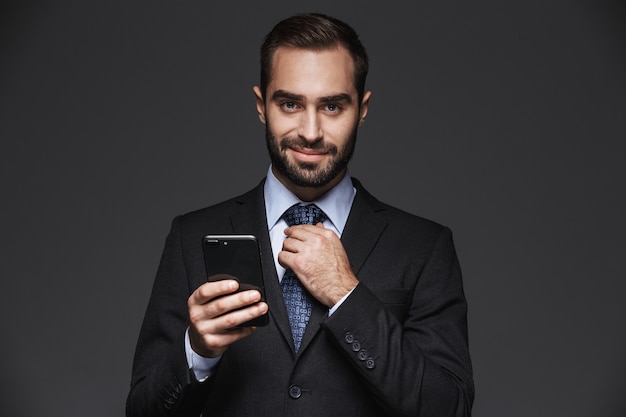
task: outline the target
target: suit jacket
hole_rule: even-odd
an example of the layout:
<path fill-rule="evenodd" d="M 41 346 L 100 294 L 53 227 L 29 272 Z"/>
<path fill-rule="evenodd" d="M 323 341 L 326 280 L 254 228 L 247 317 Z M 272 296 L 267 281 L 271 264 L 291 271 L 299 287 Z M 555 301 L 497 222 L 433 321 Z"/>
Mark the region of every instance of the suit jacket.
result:
<path fill-rule="evenodd" d="M 316 302 L 298 354 L 294 353 L 290 327 L 273 259 L 265 215 L 262 183 L 250 192 L 226 202 L 175 218 L 168 236 L 136 348 L 130 392 L 127 401 L 127 416 L 280 416 L 470 416 L 474 393 L 467 335 L 466 306 L 460 269 L 449 229 L 379 202 L 353 178 L 357 193 L 341 239 L 360 284 L 330 318 L 326 307 Z M 200 240 L 205 234 L 256 234 L 260 245 L 270 319 L 268 326 L 259 328 L 250 336 L 230 346 L 222 358 L 214 374 L 206 381 L 198 382 L 188 368 L 184 348 L 184 333 L 188 326 L 187 301 L 190 294 L 207 279 Z"/>

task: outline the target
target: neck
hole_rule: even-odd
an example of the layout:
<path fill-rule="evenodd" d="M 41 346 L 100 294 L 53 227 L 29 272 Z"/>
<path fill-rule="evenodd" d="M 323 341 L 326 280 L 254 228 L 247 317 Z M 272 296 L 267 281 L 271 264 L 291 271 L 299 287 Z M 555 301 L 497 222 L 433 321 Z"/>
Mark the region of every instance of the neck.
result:
<path fill-rule="evenodd" d="M 272 166 L 272 171 L 274 175 L 283 185 L 297 196 L 301 201 L 306 202 L 314 201 L 319 198 L 335 186 L 342 180 L 346 173 L 346 169 L 345 169 L 326 185 L 319 187 L 309 187 L 299 186 L 292 183 Z"/>

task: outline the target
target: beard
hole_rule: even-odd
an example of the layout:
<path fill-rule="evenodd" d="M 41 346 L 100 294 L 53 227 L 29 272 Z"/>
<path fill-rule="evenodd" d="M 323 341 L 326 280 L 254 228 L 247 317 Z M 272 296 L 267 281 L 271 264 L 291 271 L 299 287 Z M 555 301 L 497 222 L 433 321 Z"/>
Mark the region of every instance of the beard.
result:
<path fill-rule="evenodd" d="M 266 122 L 266 142 L 272 165 L 294 185 L 302 187 L 324 187 L 344 171 L 352 157 L 355 148 L 357 132 L 357 125 L 353 129 L 344 145 L 340 148 L 332 144 L 327 144 L 322 140 L 311 143 L 299 136 L 281 138 L 280 143 L 271 132 L 270 125 Z M 289 160 L 286 154 L 286 150 L 291 147 L 325 152 L 331 155 L 331 159 L 325 163 L 308 163 Z"/>

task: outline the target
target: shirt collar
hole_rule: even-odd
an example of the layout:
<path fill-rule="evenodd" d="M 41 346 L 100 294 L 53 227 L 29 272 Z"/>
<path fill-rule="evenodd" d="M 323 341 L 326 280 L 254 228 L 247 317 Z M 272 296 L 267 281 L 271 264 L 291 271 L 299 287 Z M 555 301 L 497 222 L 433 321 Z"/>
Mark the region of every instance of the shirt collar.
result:
<path fill-rule="evenodd" d="M 315 203 L 326 215 L 340 235 L 343 231 L 357 190 L 353 186 L 348 171 L 338 184 L 318 199 L 311 202 L 303 202 L 292 192 L 288 189 L 275 177 L 270 166 L 268 170 L 267 177 L 264 186 L 264 195 L 267 221 L 269 231 L 273 228 L 287 209 L 295 204 L 308 204 Z"/>

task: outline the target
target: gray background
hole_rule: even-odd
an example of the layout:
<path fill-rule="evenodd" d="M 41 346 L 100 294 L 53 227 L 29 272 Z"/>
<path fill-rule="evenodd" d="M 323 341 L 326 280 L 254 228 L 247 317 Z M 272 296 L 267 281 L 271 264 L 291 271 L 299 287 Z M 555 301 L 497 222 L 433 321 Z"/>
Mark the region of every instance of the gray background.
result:
<path fill-rule="evenodd" d="M 374 92 L 370 115 L 361 133 L 351 171 L 380 199 L 453 228 L 469 302 L 470 339 L 477 389 L 474 416 L 622 416 L 626 414 L 625 282 L 623 268 L 625 223 L 626 73 L 624 7 L 618 2 L 579 1 L 383 2 L 316 2 L 314 7 L 293 2 L 212 4 L 208 1 L 73 1 L 3 3 L 0 13 L 0 118 L 1 254 L 0 307 L 1 341 L 0 402 L 3 416 L 122 416 L 136 339 L 170 220 L 175 215 L 226 199 L 257 185 L 268 167 L 262 125 L 257 121 L 251 88 L 258 80 L 258 47 L 264 34 L 280 19 L 298 11 L 323 11 L 349 21 L 361 35 L 372 61 L 368 87 Z"/>

